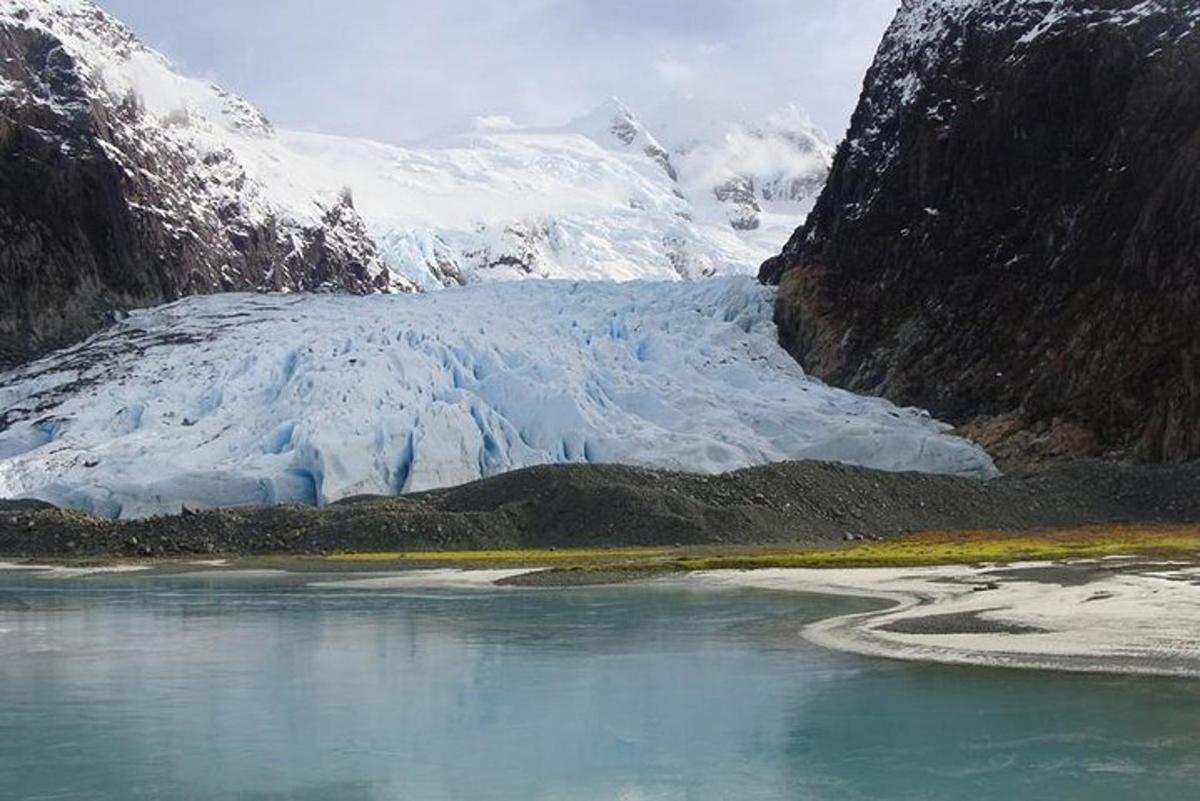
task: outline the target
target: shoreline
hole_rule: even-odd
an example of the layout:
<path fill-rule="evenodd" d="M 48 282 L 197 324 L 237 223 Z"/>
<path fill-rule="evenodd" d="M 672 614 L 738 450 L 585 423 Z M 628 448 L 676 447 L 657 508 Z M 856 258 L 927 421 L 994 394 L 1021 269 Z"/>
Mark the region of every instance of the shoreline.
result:
<path fill-rule="evenodd" d="M 1101 559 L 1022 562 L 1007 565 L 831 568 L 781 568 L 671 572 L 648 570 L 611 570 L 565 571 L 543 566 L 454 566 L 362 569 L 361 565 L 324 561 L 304 567 L 210 560 L 82 565 L 0 562 L 0 572 L 62 580 L 116 577 L 196 576 L 213 580 L 268 575 L 294 577 L 313 590 L 400 591 L 421 589 L 530 590 L 567 590 L 586 587 L 657 586 L 713 591 L 751 589 L 879 600 L 882 608 L 815 621 L 798 630 L 797 635 L 822 648 L 864 656 L 935 664 L 1200 679 L 1200 640 L 1195 623 L 1200 617 L 1200 563 L 1136 557 L 1109 557 Z"/>

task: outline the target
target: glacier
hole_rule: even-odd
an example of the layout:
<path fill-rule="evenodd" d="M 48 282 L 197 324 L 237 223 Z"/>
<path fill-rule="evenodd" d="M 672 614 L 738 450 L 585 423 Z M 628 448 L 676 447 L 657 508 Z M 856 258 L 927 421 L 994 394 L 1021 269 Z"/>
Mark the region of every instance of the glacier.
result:
<path fill-rule="evenodd" d="M 193 297 L 134 313 L 81 344 L 0 375 L 0 497 L 28 497 L 112 518 L 141 517 L 198 508 L 260 504 L 323 504 L 363 493 L 391 495 L 448 486 L 530 465 L 567 462 L 620 463 L 712 473 L 786 459 L 832 460 L 890 470 L 916 470 L 987 478 L 997 474 L 987 454 L 923 412 L 832 388 L 809 377 L 778 344 L 772 317 L 774 291 L 743 275 L 693 282 L 522 282 L 471 286 L 432 293 L 370 296 L 233 294 Z"/>

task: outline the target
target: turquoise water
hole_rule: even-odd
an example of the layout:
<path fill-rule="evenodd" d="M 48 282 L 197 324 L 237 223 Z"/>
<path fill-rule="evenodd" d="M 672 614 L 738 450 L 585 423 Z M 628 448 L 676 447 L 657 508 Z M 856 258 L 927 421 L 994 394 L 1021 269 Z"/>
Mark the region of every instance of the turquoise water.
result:
<path fill-rule="evenodd" d="M 864 602 L 767 592 L 626 588 L 570 591 L 364 592 L 307 589 L 296 579 L 95 579 L 58 581 L 0 575 L 0 799 L 316 801 L 641 801 L 911 799 L 924 801 L 1194 799 L 1200 794 L 1200 685 L 1188 682 L 914 665 L 833 653 L 803 643 L 795 632 L 806 621 L 863 607 Z"/>

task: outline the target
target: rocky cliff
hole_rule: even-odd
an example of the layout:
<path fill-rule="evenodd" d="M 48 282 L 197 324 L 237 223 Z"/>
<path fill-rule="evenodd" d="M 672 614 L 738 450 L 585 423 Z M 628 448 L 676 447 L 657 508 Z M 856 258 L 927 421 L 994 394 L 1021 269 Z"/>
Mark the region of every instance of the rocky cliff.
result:
<path fill-rule="evenodd" d="M 806 225 L 762 271 L 762 279 L 781 284 L 777 314 L 785 344 L 810 370 L 838 385 L 918 405 L 963 424 L 987 445 L 1024 458 L 1101 453 L 1165 462 L 1200 457 L 1200 6 L 1188 0 L 906 0 L 885 37 L 825 189 Z"/>
<path fill-rule="evenodd" d="M 141 46 L 129 31 L 87 0 L 0 0 L 0 364 L 15 361 L 92 333 L 114 312 L 195 294 L 238 289 L 290 290 L 332 288 L 362 293 L 390 283 L 348 195 L 271 181 L 272 151 L 280 146 L 270 125 L 250 104 L 208 83 L 181 78 L 161 56 Z"/>

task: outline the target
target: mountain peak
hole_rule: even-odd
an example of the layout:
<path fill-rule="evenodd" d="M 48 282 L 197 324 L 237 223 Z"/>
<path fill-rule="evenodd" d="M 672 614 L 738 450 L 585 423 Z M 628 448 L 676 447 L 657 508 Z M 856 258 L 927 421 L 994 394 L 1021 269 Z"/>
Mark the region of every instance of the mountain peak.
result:
<path fill-rule="evenodd" d="M 568 124 L 568 128 L 584 135 L 605 146 L 612 146 L 616 144 L 623 148 L 645 150 L 649 147 L 664 150 L 661 146 L 645 128 L 628 106 L 617 97 L 611 96 L 592 111 Z"/>
<path fill-rule="evenodd" d="M 597 116 L 606 115 L 612 119 L 623 119 L 636 120 L 636 117 L 628 105 L 621 99 L 618 96 L 612 95 L 594 109 L 592 114 Z"/>

